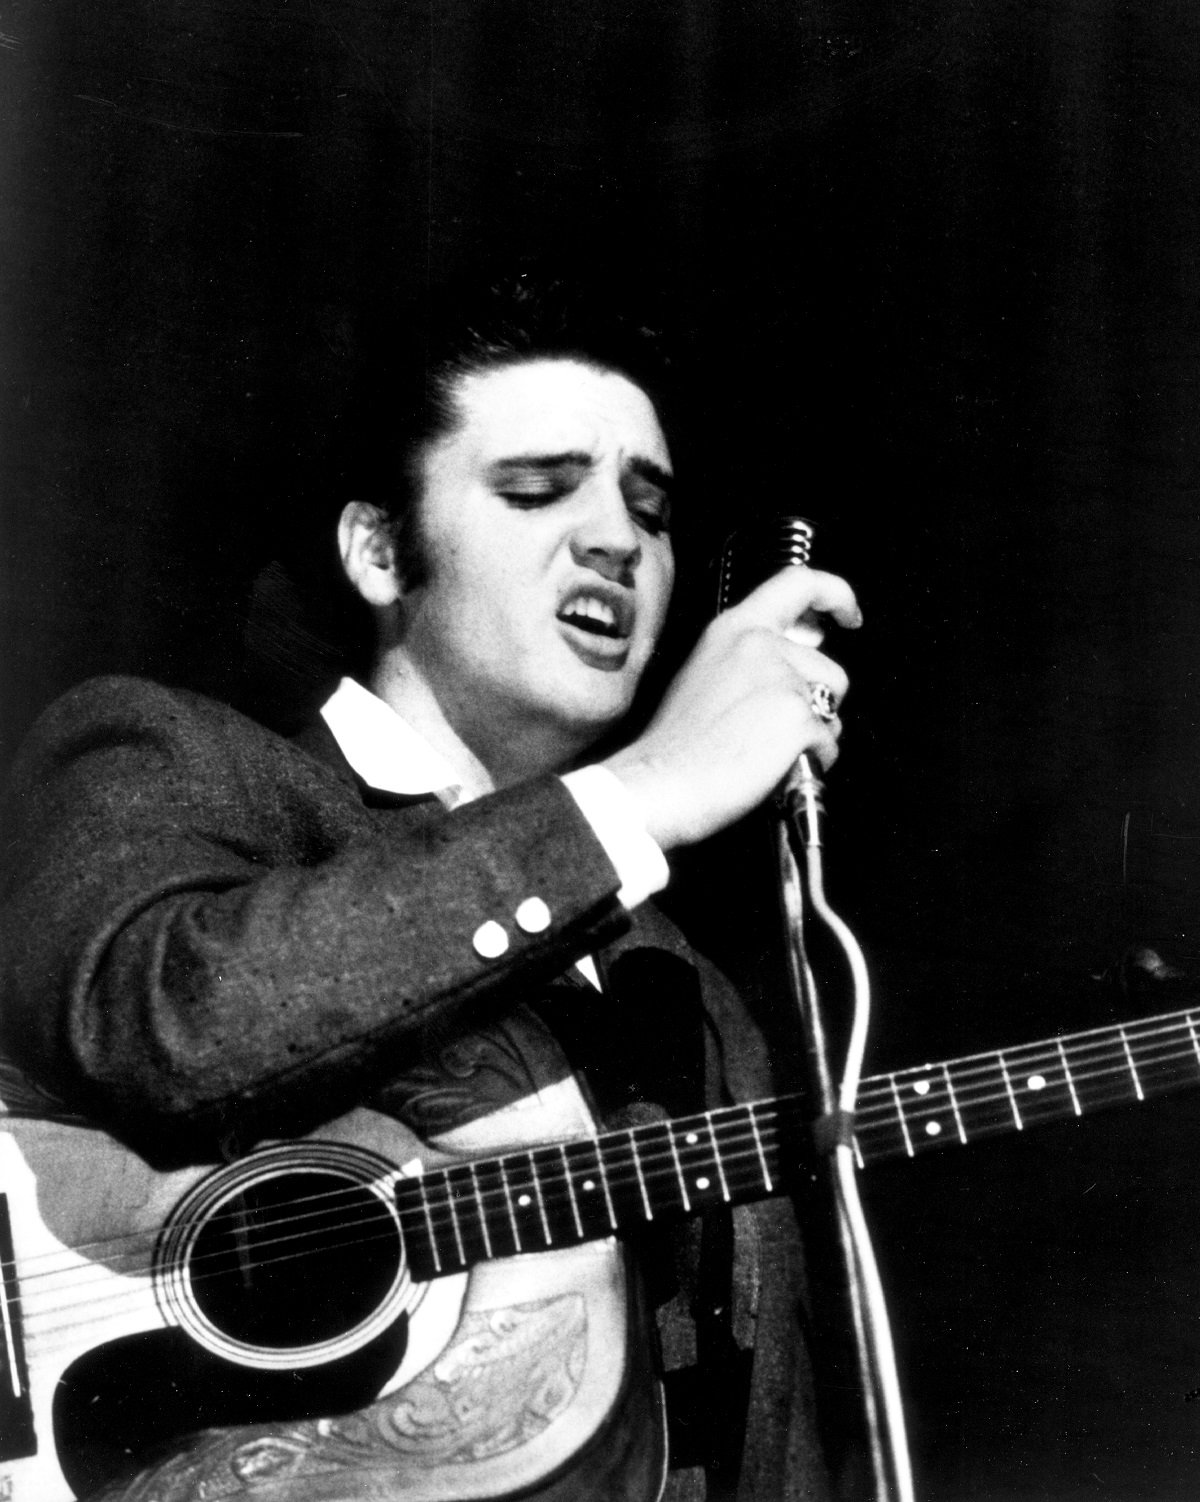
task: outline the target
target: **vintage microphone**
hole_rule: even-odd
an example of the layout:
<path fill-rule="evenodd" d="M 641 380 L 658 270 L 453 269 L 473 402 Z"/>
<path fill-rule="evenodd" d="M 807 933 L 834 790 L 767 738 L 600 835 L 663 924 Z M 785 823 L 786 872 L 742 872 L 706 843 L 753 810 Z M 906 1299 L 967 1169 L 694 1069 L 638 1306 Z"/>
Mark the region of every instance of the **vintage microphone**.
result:
<path fill-rule="evenodd" d="M 784 920 L 789 978 L 821 1107 L 815 1128 L 816 1144 L 830 1158 L 840 1246 L 848 1286 L 877 1502 L 912 1502 L 914 1494 L 903 1409 L 885 1300 L 858 1191 L 854 1153 L 853 1118 L 869 1023 L 870 985 L 865 959 L 855 937 L 825 899 L 822 858 L 825 812 L 823 786 L 809 755 L 801 754 L 773 798 L 781 907 Z M 782 567 L 809 565 L 816 528 L 809 518 L 786 515 L 731 534 L 723 547 L 718 567 L 717 612 L 726 610 Z M 820 1000 L 805 941 L 805 901 L 843 950 L 853 982 L 854 1014 L 839 1080 L 835 1083 Z M 813 712 L 830 719 L 837 710 L 826 687 L 813 685 Z"/>

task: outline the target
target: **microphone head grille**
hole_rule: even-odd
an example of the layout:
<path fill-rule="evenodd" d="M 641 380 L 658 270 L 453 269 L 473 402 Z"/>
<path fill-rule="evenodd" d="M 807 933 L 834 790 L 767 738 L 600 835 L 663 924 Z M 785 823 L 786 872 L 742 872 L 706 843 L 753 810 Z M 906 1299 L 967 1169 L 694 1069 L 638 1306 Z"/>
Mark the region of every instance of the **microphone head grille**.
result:
<path fill-rule="evenodd" d="M 812 521 L 802 516 L 791 515 L 778 517 L 736 530 L 727 538 L 720 555 L 717 590 L 717 613 L 737 603 L 760 584 L 784 567 L 809 564 L 816 527 Z"/>

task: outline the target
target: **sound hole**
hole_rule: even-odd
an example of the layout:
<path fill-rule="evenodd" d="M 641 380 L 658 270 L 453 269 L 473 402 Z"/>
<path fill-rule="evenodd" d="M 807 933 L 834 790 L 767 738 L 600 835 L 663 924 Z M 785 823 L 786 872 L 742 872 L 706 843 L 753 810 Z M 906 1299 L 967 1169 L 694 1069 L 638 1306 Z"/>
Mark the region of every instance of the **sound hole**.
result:
<path fill-rule="evenodd" d="M 403 1257 L 397 1226 L 378 1197 L 336 1173 L 314 1170 L 264 1178 L 220 1205 L 194 1240 L 188 1265 L 194 1297 L 205 1316 L 224 1333 L 246 1343 L 279 1349 L 291 1349 L 328 1341 L 352 1330 L 375 1311 L 392 1286 Z"/>

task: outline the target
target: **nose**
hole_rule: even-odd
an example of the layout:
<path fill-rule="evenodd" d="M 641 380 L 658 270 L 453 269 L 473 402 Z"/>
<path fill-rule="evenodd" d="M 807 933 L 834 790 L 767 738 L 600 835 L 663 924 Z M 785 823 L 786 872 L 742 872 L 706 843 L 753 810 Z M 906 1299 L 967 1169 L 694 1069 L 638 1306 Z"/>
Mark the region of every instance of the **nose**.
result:
<path fill-rule="evenodd" d="M 598 477 L 579 497 L 584 503 L 571 535 L 570 544 L 573 558 L 577 564 L 594 570 L 610 581 L 629 586 L 642 555 L 642 537 L 627 507 L 620 485 L 602 482 Z"/>

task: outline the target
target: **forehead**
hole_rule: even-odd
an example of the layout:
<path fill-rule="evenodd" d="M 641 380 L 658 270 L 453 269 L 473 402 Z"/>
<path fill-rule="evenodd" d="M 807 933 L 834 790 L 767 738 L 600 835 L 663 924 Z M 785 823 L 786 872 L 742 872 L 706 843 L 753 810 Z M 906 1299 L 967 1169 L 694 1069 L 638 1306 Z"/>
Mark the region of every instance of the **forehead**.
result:
<path fill-rule="evenodd" d="M 622 375 L 569 360 L 540 360 L 466 376 L 457 395 L 462 422 L 442 443 L 470 450 L 482 460 L 531 453 L 585 452 L 589 454 L 648 459 L 669 470 L 669 454 L 653 403 L 644 391 Z"/>

